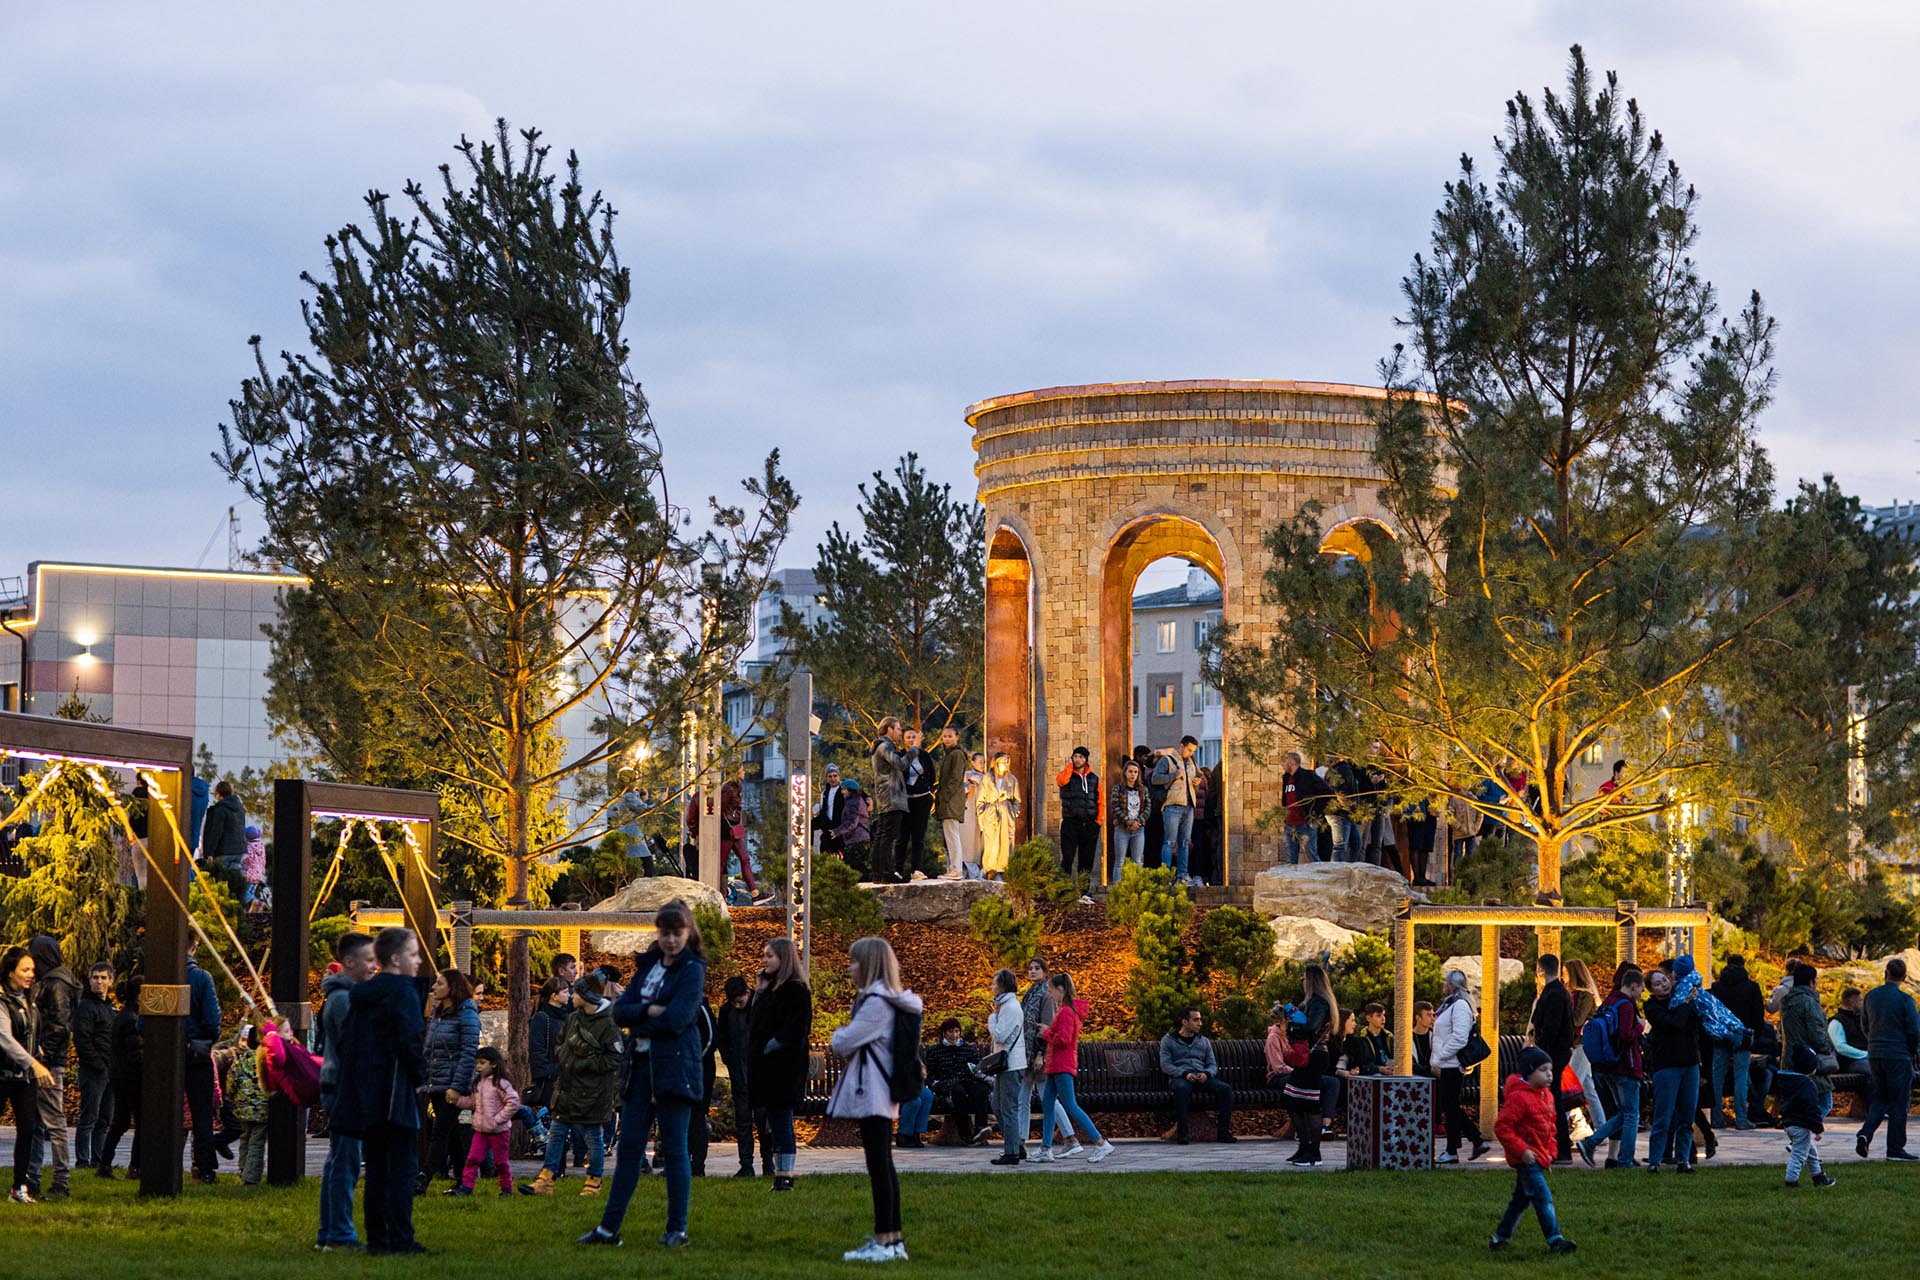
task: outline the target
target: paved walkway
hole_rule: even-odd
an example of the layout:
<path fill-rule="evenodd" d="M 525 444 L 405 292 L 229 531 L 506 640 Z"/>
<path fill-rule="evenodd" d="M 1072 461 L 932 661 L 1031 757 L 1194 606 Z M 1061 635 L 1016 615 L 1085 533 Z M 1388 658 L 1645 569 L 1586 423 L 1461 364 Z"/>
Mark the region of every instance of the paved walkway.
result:
<path fill-rule="evenodd" d="M 1346 1143 L 1332 1140 L 1322 1144 L 1323 1166 L 1320 1170 L 1300 1170 L 1284 1163 L 1295 1147 L 1292 1140 L 1252 1137 L 1228 1145 L 1198 1139 L 1187 1148 L 1154 1139 L 1119 1139 L 1114 1154 L 1099 1164 L 1087 1165 L 1083 1156 L 1047 1164 L 1028 1162 L 1012 1168 L 997 1168 L 988 1162 L 1000 1152 L 997 1142 L 987 1147 L 959 1148 L 934 1146 L 896 1153 L 897 1168 L 906 1173 L 988 1173 L 1027 1176 L 1060 1176 L 1070 1173 L 1119 1174 L 1133 1172 L 1257 1172 L 1307 1175 L 1345 1168 Z M 1719 1153 L 1708 1165 L 1783 1165 L 1786 1156 L 1783 1131 L 1760 1129 L 1721 1134 Z M 847 1173 L 865 1174 L 864 1158 L 857 1147 L 805 1147 L 797 1159 L 801 1174 Z M 1858 1163 L 1853 1140 L 1858 1123 L 1842 1119 L 1830 1127 L 1821 1147 L 1823 1164 Z M 714 1143 L 707 1163 L 711 1174 L 727 1175 L 735 1168 L 735 1150 L 731 1143 Z M 308 1173 L 318 1175 L 327 1149 L 324 1140 L 309 1140 L 306 1150 Z M 1462 1165 L 1448 1168 L 1504 1166 L 1497 1147 L 1480 1166 Z M 12 1151 L 12 1129 L 0 1127 L 0 1151 Z M 117 1163 L 124 1169 L 131 1141 L 122 1143 Z M 1873 1159 L 1881 1158 L 1885 1138 L 1876 1136 Z M 1576 1159 L 1566 1170 L 1583 1174 L 1588 1168 Z M 221 1174 L 232 1175 L 235 1166 L 223 1162 Z M 534 1163 L 522 1160 L 526 1174 L 531 1175 Z M 1645 1132 L 1639 1143 L 1644 1160 Z"/>

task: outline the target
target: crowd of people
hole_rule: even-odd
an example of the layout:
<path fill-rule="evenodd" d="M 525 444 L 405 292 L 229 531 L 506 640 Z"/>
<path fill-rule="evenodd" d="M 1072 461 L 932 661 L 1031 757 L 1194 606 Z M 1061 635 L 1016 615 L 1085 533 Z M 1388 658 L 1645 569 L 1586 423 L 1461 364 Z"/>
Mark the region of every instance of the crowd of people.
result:
<path fill-rule="evenodd" d="M 798 1171 L 795 1117 L 809 1089 L 813 997 L 788 939 L 768 940 L 752 981 L 736 975 L 710 1007 L 702 936 L 684 902 L 657 912 L 655 940 L 629 974 L 559 956 L 530 1013 L 528 1080 L 514 1080 L 502 1045 L 484 1044 L 473 982 L 455 969 L 427 973 L 417 937 L 402 928 L 340 937 L 310 1037 L 327 1131 L 315 1248 L 414 1254 L 413 1201 L 446 1178 L 445 1195 L 470 1196 L 489 1177 L 503 1195 L 554 1196 L 572 1167 L 585 1173 L 578 1195 L 606 1201 L 583 1246 L 616 1246 L 639 1179 L 657 1174 L 665 1184 L 664 1247 L 685 1245 L 693 1177 L 707 1173 L 718 1059 L 726 1068 L 740 1178 L 770 1177 L 774 1192 L 792 1191 Z M 1651 969 L 1620 965 L 1604 998 L 1582 962 L 1542 955 L 1525 1048 L 1506 1081 L 1495 1134 L 1517 1179 L 1490 1245 L 1503 1248 L 1530 1207 L 1555 1251 L 1572 1249 L 1557 1223 L 1546 1171 L 1572 1161 L 1686 1174 L 1716 1150 L 1715 1130 L 1777 1124 L 1786 1131 L 1785 1186 L 1834 1186 L 1819 1154 L 1838 1072 L 1863 1070 L 1869 1107 L 1853 1142 L 1863 1158 L 1884 1128 L 1886 1159 L 1903 1162 L 1920 1021 L 1898 957 L 1872 992 L 1846 991 L 1829 1018 L 1811 965 L 1797 962 L 1766 996 L 1733 955 L 1709 988 L 1684 954 Z M 880 1262 L 906 1257 L 895 1149 L 921 1147 L 937 1110 L 968 1145 L 1000 1144 L 994 1165 L 1109 1159 L 1116 1151 L 1075 1095 L 1086 1007 L 1070 975 L 1033 958 L 1024 992 L 1011 969 L 997 972 L 982 1046 L 951 1018 L 922 1046 L 921 1008 L 884 939 L 864 938 L 849 953 L 854 1005 L 830 1045 L 843 1064 L 826 1113 L 857 1128 L 873 1191 L 874 1231 L 847 1259 Z M 11 1198 L 20 1205 L 68 1194 L 75 1167 L 112 1178 L 119 1141 L 139 1125 L 142 1052 L 137 975 L 117 984 L 110 966 L 93 965 L 84 988 L 48 936 L 0 956 L 0 1095 L 17 1117 Z M 1275 1005 L 1265 1044 L 1266 1084 L 1283 1098 L 1295 1144 L 1289 1164 L 1318 1167 L 1354 1077 L 1391 1073 L 1395 1051 L 1384 1005 L 1342 1010 L 1323 966 L 1306 966 L 1298 1000 Z M 185 1089 L 195 1178 L 210 1183 L 224 1159 L 251 1185 L 262 1177 L 268 1101 L 276 1087 L 272 1038 L 293 1034 L 284 1019 L 250 1024 L 224 1039 L 215 982 L 190 953 Z M 1449 971 L 1440 1003 L 1413 1008 L 1413 1070 L 1434 1079 L 1443 1164 L 1483 1159 L 1493 1147 L 1463 1103 L 1467 1076 L 1488 1056 L 1466 974 Z M 1215 1141 L 1232 1142 L 1236 1095 L 1192 1005 L 1157 1045 L 1174 1142 L 1188 1144 L 1192 1109 L 1213 1110 Z M 516 1186 L 507 1136 L 518 1121 L 533 1141 L 538 1172 Z M 70 1145 L 63 1090 L 70 1054 L 79 1071 L 80 1118 Z M 1574 1138 L 1573 1113 L 1584 1113 L 1587 1134 Z"/>

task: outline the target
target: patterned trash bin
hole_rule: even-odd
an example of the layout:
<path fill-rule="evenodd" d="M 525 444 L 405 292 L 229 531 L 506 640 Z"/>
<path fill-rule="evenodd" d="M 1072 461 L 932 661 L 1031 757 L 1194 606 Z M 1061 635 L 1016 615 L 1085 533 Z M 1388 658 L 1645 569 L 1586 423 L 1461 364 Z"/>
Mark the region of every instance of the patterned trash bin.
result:
<path fill-rule="evenodd" d="M 1358 1076 L 1347 1079 L 1347 1169 L 1430 1169 L 1433 1164 L 1435 1081 L 1429 1077 Z"/>

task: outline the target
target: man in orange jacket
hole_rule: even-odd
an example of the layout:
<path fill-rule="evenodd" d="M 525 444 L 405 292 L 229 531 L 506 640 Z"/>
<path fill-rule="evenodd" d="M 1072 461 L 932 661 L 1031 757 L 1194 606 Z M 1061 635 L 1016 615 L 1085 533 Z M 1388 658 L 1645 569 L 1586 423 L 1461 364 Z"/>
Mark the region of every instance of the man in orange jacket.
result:
<path fill-rule="evenodd" d="M 1554 1063 L 1548 1054 L 1535 1046 L 1521 1051 L 1517 1072 L 1507 1078 L 1504 1097 L 1494 1131 L 1517 1178 L 1513 1195 L 1488 1244 L 1493 1251 L 1505 1248 L 1529 1204 L 1533 1207 L 1552 1253 L 1571 1253 L 1576 1246 L 1560 1232 L 1545 1172 L 1557 1153 Z"/>

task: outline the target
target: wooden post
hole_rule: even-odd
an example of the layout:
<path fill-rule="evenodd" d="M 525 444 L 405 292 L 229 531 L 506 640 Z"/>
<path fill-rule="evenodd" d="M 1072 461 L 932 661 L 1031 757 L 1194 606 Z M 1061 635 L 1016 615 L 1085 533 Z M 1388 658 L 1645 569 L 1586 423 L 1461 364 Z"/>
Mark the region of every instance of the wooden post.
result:
<path fill-rule="evenodd" d="M 141 1086 L 142 1114 L 156 1119 L 137 1127 L 141 1156 L 141 1196 L 178 1196 L 182 1188 L 183 1133 L 179 1120 L 185 1089 L 185 1066 L 190 998 L 187 982 L 187 947 L 191 929 L 178 904 L 187 900 L 192 850 L 175 848 L 172 825 L 155 813 L 148 824 L 148 847 L 153 860 L 146 894 L 145 979 L 140 1002 L 144 1065 Z M 167 801 L 184 826 L 188 815 L 188 765 L 178 771 L 155 774 Z M 179 899 L 150 881 L 163 875 Z"/>
<path fill-rule="evenodd" d="M 1402 901 L 1392 926 L 1395 967 L 1393 1013 L 1394 1075 L 1410 1077 L 1413 1073 L 1413 1020 L 1415 952 L 1414 947 L 1414 927 L 1411 917 L 1411 899 Z"/>
<path fill-rule="evenodd" d="M 1479 1099 L 1480 1127 L 1483 1134 L 1491 1134 L 1498 1114 L 1499 1066 L 1499 1027 L 1500 1001 L 1499 960 L 1500 926 L 1484 924 L 1482 931 L 1481 1034 L 1492 1053 L 1476 1068 L 1480 1073 Z"/>
<path fill-rule="evenodd" d="M 462 973 L 472 973 L 472 919 L 473 905 L 469 900 L 452 904 L 453 966 Z"/>
<path fill-rule="evenodd" d="M 1710 916 L 1692 927 L 1692 954 L 1695 966 L 1703 984 L 1710 984 L 1712 980 L 1712 958 L 1711 921 Z"/>
<path fill-rule="evenodd" d="M 274 782 L 272 883 L 282 889 L 274 898 L 272 943 L 270 955 L 271 991 L 277 1013 L 286 1018 L 303 1043 L 313 1017 L 306 986 L 310 969 L 308 915 L 311 890 L 311 823 L 304 779 L 279 779 Z M 305 1178 L 306 1123 L 303 1109 L 276 1090 L 269 1102 L 267 1180 L 273 1186 L 297 1186 Z"/>
<path fill-rule="evenodd" d="M 409 924 L 418 937 L 427 972 L 436 974 L 439 969 L 439 923 L 431 888 L 432 877 L 438 873 L 436 838 L 438 823 L 420 818 L 405 822 L 413 838 L 404 851 L 403 903 Z"/>
<path fill-rule="evenodd" d="M 1637 964 L 1637 927 L 1636 923 L 1637 901 L 1623 900 L 1617 904 L 1618 919 L 1616 927 L 1616 965 Z"/>

